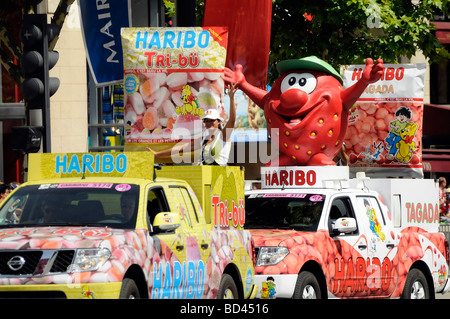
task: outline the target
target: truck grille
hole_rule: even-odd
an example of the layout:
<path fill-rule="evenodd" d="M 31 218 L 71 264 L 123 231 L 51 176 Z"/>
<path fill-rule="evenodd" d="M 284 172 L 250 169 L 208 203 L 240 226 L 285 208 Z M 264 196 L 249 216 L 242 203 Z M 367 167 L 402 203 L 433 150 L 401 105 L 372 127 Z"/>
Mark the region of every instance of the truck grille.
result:
<path fill-rule="evenodd" d="M 25 277 L 32 276 L 42 276 L 52 274 L 67 272 L 67 268 L 72 262 L 75 252 L 74 250 L 21 250 L 17 251 L 0 251 L 0 276 L 5 276 L 9 277 L 16 276 L 21 276 Z"/>

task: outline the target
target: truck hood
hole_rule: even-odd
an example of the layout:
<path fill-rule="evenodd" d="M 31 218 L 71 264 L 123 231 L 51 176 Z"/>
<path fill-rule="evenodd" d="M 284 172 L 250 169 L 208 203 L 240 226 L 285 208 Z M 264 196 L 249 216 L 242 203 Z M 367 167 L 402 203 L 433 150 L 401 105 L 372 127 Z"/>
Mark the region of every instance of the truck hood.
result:
<path fill-rule="evenodd" d="M 295 244 L 309 243 L 309 244 L 313 243 L 315 239 L 318 235 L 318 233 L 326 233 L 325 231 L 309 232 L 292 230 L 280 229 L 249 229 L 253 239 L 256 247 L 271 246 L 287 246 L 288 248 Z"/>
<path fill-rule="evenodd" d="M 114 229 L 102 227 L 36 227 L 22 228 L 10 228 L 0 229 L 0 249 L 4 250 L 31 249 L 62 249 L 91 248 L 98 247 L 102 242 L 102 246 L 106 243 L 106 247 L 111 249 L 111 246 L 125 242 L 128 236 L 132 236 L 133 231 L 120 229 Z"/>

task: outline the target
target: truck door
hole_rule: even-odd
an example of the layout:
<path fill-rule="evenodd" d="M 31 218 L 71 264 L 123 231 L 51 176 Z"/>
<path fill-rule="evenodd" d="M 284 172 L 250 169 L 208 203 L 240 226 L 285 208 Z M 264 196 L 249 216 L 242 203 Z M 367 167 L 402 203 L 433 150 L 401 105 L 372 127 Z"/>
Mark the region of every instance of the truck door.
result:
<path fill-rule="evenodd" d="M 184 244 L 186 237 L 185 229 L 182 225 L 174 230 L 160 230 L 152 226 L 155 218 L 158 213 L 167 212 L 175 213 L 178 211 L 169 206 L 167 196 L 163 187 L 158 186 L 150 188 L 148 192 L 147 205 L 148 224 L 152 235 L 152 241 L 160 257 L 158 262 L 154 262 L 153 266 L 153 270 L 150 275 L 154 277 L 148 281 L 153 282 L 152 290 L 150 296 L 155 299 L 174 298 L 183 298 L 183 291 L 181 287 L 183 280 L 183 260 L 185 259 Z"/>
<path fill-rule="evenodd" d="M 185 299 L 202 298 L 206 283 L 205 279 L 206 273 L 205 263 L 201 259 L 201 249 L 197 237 L 197 226 L 199 219 L 193 200 L 187 188 L 180 185 L 170 185 L 168 189 L 168 193 L 170 208 L 170 212 L 180 214 L 180 226 L 174 232 L 168 233 L 159 233 L 156 237 L 165 244 L 165 252 L 162 252 L 161 256 L 166 262 L 163 283 L 163 288 L 162 293 L 154 296 L 158 298 Z"/>
<path fill-rule="evenodd" d="M 357 207 L 361 221 L 361 227 L 364 227 L 368 245 L 367 270 L 367 284 L 369 292 L 369 296 L 377 296 L 387 297 L 392 294 L 396 286 L 398 277 L 393 269 L 393 265 L 398 264 L 393 260 L 396 255 L 397 248 L 395 242 L 395 238 L 392 238 L 391 225 L 392 221 L 387 220 L 389 216 L 385 215 L 376 197 L 372 196 L 356 196 Z"/>
<path fill-rule="evenodd" d="M 185 203 L 186 211 L 185 213 L 189 219 L 190 230 L 187 238 L 188 248 L 186 252 L 187 256 L 186 255 L 187 260 L 202 260 L 205 265 L 207 261 L 210 253 L 211 236 L 211 232 L 207 226 L 203 212 L 201 207 L 198 203 L 198 199 L 194 193 L 183 187 L 172 187 L 173 191 L 178 194 L 179 198 Z"/>
<path fill-rule="evenodd" d="M 367 256 L 368 246 L 359 225 L 359 221 L 357 218 L 357 229 L 349 233 L 334 233 L 332 229 L 335 222 L 338 218 L 356 218 L 351 199 L 347 196 L 339 196 L 332 199 L 329 210 L 328 223 L 328 229 L 334 241 L 335 247 L 334 265 L 332 265 L 330 271 L 334 276 L 330 275 L 329 290 L 334 296 L 341 297 L 354 297 L 352 296 L 362 297 L 366 296 L 368 292 L 365 288 L 364 282 L 365 280 L 365 256 Z"/>

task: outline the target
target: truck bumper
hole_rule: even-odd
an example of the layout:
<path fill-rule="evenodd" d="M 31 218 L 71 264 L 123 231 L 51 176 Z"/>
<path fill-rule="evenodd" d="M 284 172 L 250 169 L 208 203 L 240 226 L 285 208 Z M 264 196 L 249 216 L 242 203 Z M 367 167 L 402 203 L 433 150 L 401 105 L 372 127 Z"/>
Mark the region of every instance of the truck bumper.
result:
<path fill-rule="evenodd" d="M 21 298 L 21 296 L 28 298 L 57 298 L 80 299 L 115 299 L 119 298 L 122 282 L 114 282 L 112 283 L 91 283 L 69 284 L 47 284 L 25 285 L 0 285 L 0 298 Z"/>
<path fill-rule="evenodd" d="M 259 286 L 259 290 L 256 298 L 266 299 L 285 298 L 292 298 L 297 280 L 298 274 L 291 274 L 289 275 L 255 275 L 254 279 L 255 285 Z M 269 277 L 272 277 L 275 291 L 274 292 L 266 289 Z"/>

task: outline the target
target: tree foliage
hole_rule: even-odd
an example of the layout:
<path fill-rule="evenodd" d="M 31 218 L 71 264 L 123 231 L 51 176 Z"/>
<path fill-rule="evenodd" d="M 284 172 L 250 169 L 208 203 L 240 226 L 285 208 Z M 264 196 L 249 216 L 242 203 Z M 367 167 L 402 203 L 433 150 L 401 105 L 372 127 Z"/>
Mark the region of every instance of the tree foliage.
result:
<path fill-rule="evenodd" d="M 430 63 L 438 63 L 445 59 L 450 58 L 450 54 L 434 35 L 435 26 L 430 22 L 434 19 L 433 13 L 437 11 L 449 12 L 448 0 L 296 0 L 273 0 L 272 13 L 271 40 L 269 62 L 269 84 L 278 76 L 275 67 L 277 61 L 315 55 L 327 61 L 337 68 L 343 64 L 363 63 L 365 57 L 383 58 L 385 62 L 396 63 L 401 56 L 412 57 L 419 49 L 428 58 Z M 34 13 L 36 6 L 43 0 L 2 0 L 0 11 L 0 39 L 2 43 L 0 50 L 0 60 L 15 81 L 20 84 L 22 80 L 20 69 L 14 60 L 19 61 L 22 51 L 21 44 L 8 31 L 3 23 L 7 16 L 21 8 L 23 13 Z M 68 8 L 75 0 L 60 0 L 51 22 L 61 27 L 68 12 Z M 201 24 L 205 0 L 196 0 L 197 24 Z M 170 15 L 174 13 L 173 2 L 165 0 Z M 55 45 L 57 37 L 50 45 L 51 50 Z"/>
<path fill-rule="evenodd" d="M 273 0 L 270 57 L 270 71 L 274 71 L 277 61 L 313 55 L 320 57 L 336 67 L 343 64 L 363 63 L 365 58 L 383 58 L 386 63 L 396 63 L 402 55 L 409 58 L 419 50 L 428 58 L 430 63 L 438 63 L 450 57 L 449 53 L 434 35 L 435 26 L 431 22 L 434 18 L 433 13 L 439 10 L 448 12 L 449 6 L 447 0 L 423 0 L 417 1 L 403 0 Z M 277 72 L 270 72 L 271 81 L 278 76 Z"/>

